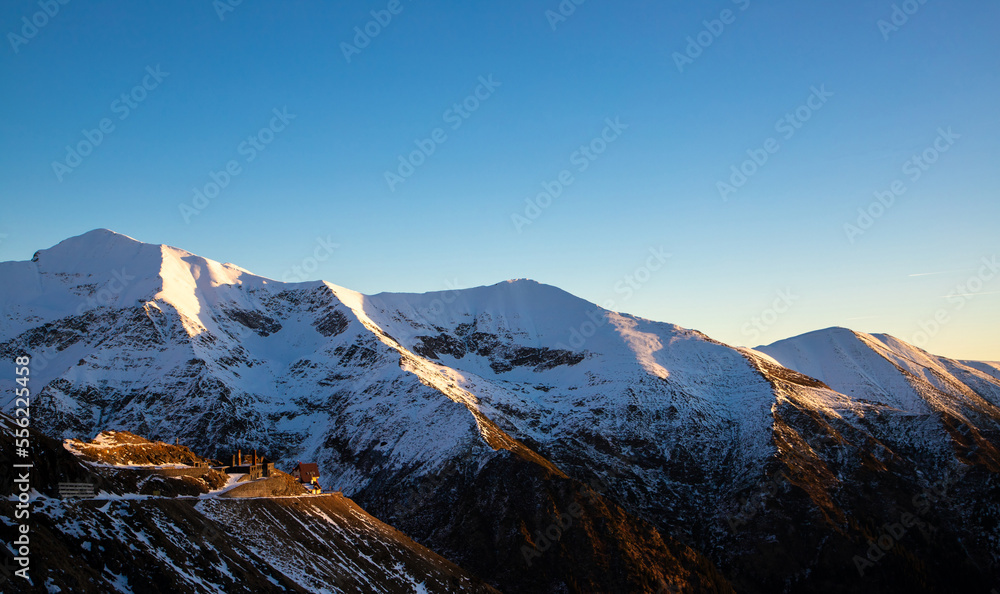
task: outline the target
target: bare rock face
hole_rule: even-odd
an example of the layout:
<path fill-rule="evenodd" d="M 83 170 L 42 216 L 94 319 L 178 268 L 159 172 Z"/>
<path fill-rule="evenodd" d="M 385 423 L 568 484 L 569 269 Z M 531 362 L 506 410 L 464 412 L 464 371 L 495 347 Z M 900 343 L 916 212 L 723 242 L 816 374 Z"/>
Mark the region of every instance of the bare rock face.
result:
<path fill-rule="evenodd" d="M 107 232 L 94 232 L 40 252 L 35 261 L 0 264 L 0 299 L 8 311 L 0 326 L 0 357 L 32 355 L 35 426 L 58 438 L 90 436 L 109 428 L 169 442 L 175 439 L 210 457 L 256 448 L 288 470 L 299 460 L 318 462 L 323 486 L 344 491 L 364 508 L 505 591 L 694 591 L 799 592 L 989 591 L 997 574 L 1000 511 L 995 505 L 1000 456 L 1000 365 L 940 358 L 891 337 L 831 329 L 754 350 L 732 348 L 691 330 L 601 309 L 555 288 L 523 280 L 447 293 L 363 295 L 328 283 L 282 284 L 166 246 L 151 246 Z"/>
<path fill-rule="evenodd" d="M 68 439 L 65 444 L 66 448 L 87 460 L 116 466 L 145 465 L 220 465 L 216 461 L 203 458 L 197 455 L 187 446 L 148 440 L 127 431 L 102 431 L 92 440 Z"/>
<path fill-rule="evenodd" d="M 289 475 L 276 470 L 272 476 L 238 485 L 221 493 L 219 497 L 230 498 L 269 497 L 279 497 L 304 495 L 308 492 L 300 482 Z"/>

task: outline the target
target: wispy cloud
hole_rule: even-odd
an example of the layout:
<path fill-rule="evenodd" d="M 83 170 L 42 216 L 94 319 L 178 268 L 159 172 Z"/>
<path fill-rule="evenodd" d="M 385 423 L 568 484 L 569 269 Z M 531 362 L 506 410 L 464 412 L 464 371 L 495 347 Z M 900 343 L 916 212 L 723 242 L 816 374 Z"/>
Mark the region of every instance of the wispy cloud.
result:
<path fill-rule="evenodd" d="M 990 292 L 966 293 L 954 293 L 949 295 L 945 295 L 941 296 L 942 298 L 955 297 L 970 297 L 984 295 L 1000 294 L 1000 291 L 994 291 Z"/>
<path fill-rule="evenodd" d="M 954 271 L 932 272 L 927 273 L 923 273 L 911 274 L 907 277 L 917 277 L 937 275 L 946 274 L 952 274 L 961 271 Z"/>

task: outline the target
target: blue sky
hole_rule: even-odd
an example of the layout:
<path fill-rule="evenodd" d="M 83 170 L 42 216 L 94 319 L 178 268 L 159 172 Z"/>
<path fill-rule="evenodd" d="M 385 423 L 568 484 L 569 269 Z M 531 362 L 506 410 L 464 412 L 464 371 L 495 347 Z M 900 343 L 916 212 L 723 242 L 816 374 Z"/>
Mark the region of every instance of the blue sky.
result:
<path fill-rule="evenodd" d="M 699 329 L 724 342 L 750 346 L 833 325 L 889 333 L 946 356 L 1000 360 L 1000 273 L 984 263 L 1000 255 L 1000 109 L 1000 5 L 985 0 L 908 2 L 672 2 L 587 0 L 562 19 L 559 2 L 462 3 L 408 0 L 329 4 L 243 2 L 224 11 L 212 2 L 16 1 L 0 7 L 5 44 L 0 56 L 5 117 L 0 121 L 0 260 L 28 259 L 34 251 L 94 228 L 106 227 L 148 242 L 167 243 L 280 280 L 305 262 L 316 277 L 364 292 L 441 290 L 529 277 L 618 310 Z M 314 268 L 308 262 L 322 240 L 337 243 Z M 904 191 L 886 208 L 875 199 L 894 185 Z M 206 204 L 194 192 L 229 177 Z M 533 211 L 545 183 L 558 194 Z M 345 51 L 365 26 L 377 35 Z M 753 173 L 736 189 L 732 167 Z M 400 176 L 400 158 L 420 164 Z M 420 141 L 434 152 L 411 158 Z M 86 149 L 78 164 L 65 147 Z M 650 260 L 651 249 L 670 258 Z"/>

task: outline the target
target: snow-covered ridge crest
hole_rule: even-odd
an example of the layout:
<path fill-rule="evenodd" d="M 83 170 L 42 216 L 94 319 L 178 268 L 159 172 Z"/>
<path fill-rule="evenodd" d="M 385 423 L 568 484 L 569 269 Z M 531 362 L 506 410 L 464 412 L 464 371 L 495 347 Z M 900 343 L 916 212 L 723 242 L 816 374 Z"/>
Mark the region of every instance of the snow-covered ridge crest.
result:
<path fill-rule="evenodd" d="M 851 398 L 890 407 L 910 413 L 925 414 L 936 411 L 963 419 L 971 412 L 993 416 L 1000 415 L 1000 377 L 991 364 L 978 362 L 962 362 L 934 355 L 890 335 L 862 333 L 843 328 L 828 328 L 777 342 L 755 349 L 786 367 L 818 379 Z"/>

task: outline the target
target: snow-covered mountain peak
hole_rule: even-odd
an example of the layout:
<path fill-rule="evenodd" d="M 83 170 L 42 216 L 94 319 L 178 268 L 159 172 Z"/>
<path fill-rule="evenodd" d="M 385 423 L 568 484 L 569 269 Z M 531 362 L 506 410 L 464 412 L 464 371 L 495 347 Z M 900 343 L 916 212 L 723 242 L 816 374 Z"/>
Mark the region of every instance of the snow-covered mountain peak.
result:
<path fill-rule="evenodd" d="M 418 294 L 410 293 L 381 293 L 363 298 L 365 313 L 390 334 L 400 340 L 409 348 L 414 346 L 413 339 L 419 336 L 436 336 L 443 332 L 471 330 L 481 333 L 505 336 L 523 346 L 542 346 L 555 347 L 556 343 L 568 343 L 573 330 L 590 317 L 604 317 L 604 309 L 554 286 L 523 279 L 501 282 L 493 285 Z"/>
<path fill-rule="evenodd" d="M 766 354 L 783 366 L 819 380 L 851 398 L 872 402 L 912 413 L 942 412 L 955 416 L 963 416 L 965 398 L 973 395 L 967 384 L 974 385 L 987 396 L 987 402 L 973 398 L 972 408 L 992 415 L 995 410 L 988 395 L 996 393 L 996 386 L 992 386 L 990 367 L 982 364 L 971 366 L 943 357 L 938 357 L 888 334 L 868 334 L 841 328 L 828 328 L 757 347 L 756 351 Z"/>
<path fill-rule="evenodd" d="M 31 261 L 36 264 L 39 272 L 44 273 L 98 274 L 106 272 L 110 269 L 119 269 L 124 266 L 130 266 L 137 272 L 143 269 L 158 267 L 159 257 L 159 246 L 144 243 L 127 236 L 105 229 L 96 229 L 75 237 L 64 240 L 52 247 L 37 251 Z"/>

